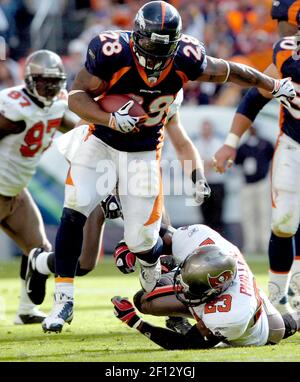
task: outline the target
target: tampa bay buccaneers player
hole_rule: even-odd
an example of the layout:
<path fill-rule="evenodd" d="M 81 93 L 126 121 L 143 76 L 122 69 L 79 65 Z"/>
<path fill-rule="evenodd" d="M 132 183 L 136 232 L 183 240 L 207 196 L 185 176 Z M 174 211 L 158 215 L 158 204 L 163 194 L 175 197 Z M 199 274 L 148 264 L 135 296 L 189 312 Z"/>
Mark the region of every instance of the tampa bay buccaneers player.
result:
<path fill-rule="evenodd" d="M 189 225 L 172 231 L 169 227 L 170 241 L 173 255 L 178 266 L 172 271 L 161 276 L 159 282 L 154 291 L 147 293 L 142 290 L 136 293 L 134 297 L 134 306 L 128 299 L 117 296 L 112 298 L 115 315 L 130 327 L 135 328 L 149 339 L 167 350 L 181 349 L 200 349 L 211 348 L 221 344 L 225 346 L 260 346 L 268 344 L 276 344 L 300 330 L 300 313 L 281 315 L 270 302 L 262 290 L 258 288 L 254 276 L 238 248 L 226 240 L 218 233 L 209 227 L 201 224 Z M 185 333 L 176 333 L 165 328 L 152 325 L 139 316 L 134 307 L 144 314 L 149 314 L 157 316 L 178 315 L 194 318 L 195 324 Z"/>
<path fill-rule="evenodd" d="M 299 96 L 300 86 L 300 68 L 299 64 L 300 54 L 299 48 L 300 36 L 298 30 L 300 23 L 300 2 L 291 0 L 273 1 L 272 17 L 278 21 L 278 30 L 281 37 L 273 46 L 273 63 L 266 69 L 265 73 L 278 78 L 290 77 L 294 84 L 297 94 L 288 108 L 281 106 L 279 122 L 280 128 L 273 160 L 271 177 L 272 183 L 272 210 L 271 235 L 269 243 L 269 298 L 281 313 L 291 312 L 293 308 L 300 309 L 300 232 L 299 228 L 300 218 L 300 175 L 299 171 L 300 151 L 300 100 Z M 252 88 L 246 94 L 239 105 L 233 121 L 232 126 L 223 146 L 215 154 L 214 167 L 221 173 L 231 166 L 236 156 L 236 151 L 240 138 L 250 127 L 259 112 L 271 100 L 269 93 L 261 89 Z"/>
<path fill-rule="evenodd" d="M 162 242 L 159 236 L 162 205 L 162 187 L 159 163 L 163 141 L 164 125 L 168 108 L 173 102 L 177 93 L 187 81 L 207 81 L 224 83 L 228 80 L 244 86 L 256 86 L 265 90 L 274 96 L 286 102 L 295 96 L 295 91 L 289 79 L 277 80 L 246 66 L 206 56 L 204 46 L 195 38 L 182 34 L 182 24 L 180 15 L 174 7 L 163 1 L 152 1 L 142 6 L 135 17 L 133 31 L 106 31 L 92 39 L 88 47 L 85 66 L 78 74 L 69 95 L 69 108 L 83 119 L 95 125 L 92 133 L 77 152 L 71 163 L 69 182 L 66 187 L 64 207 L 61 222 L 56 239 L 56 268 L 55 299 L 52 313 L 44 321 L 44 330 L 57 331 L 57 326 L 71 321 L 73 316 L 73 280 L 82 242 L 82 232 L 87 218 L 96 205 L 111 191 L 102 187 L 97 170 L 99 164 L 108 168 L 111 189 L 115 187 L 117 181 L 124 219 L 124 238 L 131 252 L 135 254 L 141 266 L 140 281 L 145 291 L 152 291 L 160 275 L 160 264 L 158 260 L 162 251 Z M 109 113 L 102 111 L 95 100 L 101 94 L 130 94 L 142 104 L 146 114 L 144 118 L 130 116 L 130 110 L 134 101 L 128 102 L 115 112 Z M 197 189 L 202 189 L 205 196 L 207 187 L 202 165 L 191 169 L 190 175 Z"/>
<path fill-rule="evenodd" d="M 20 271 L 21 283 L 20 303 L 15 320 L 15 324 L 24 324 L 40 322 L 46 317 L 27 296 L 24 282 L 27 266 L 27 256 L 32 248 L 39 246 L 49 250 L 50 244 L 46 236 L 44 226 L 41 215 L 27 188 L 29 182 L 35 171 L 43 152 L 48 148 L 57 129 L 65 130 L 73 127 L 74 123 L 73 119 L 67 116 L 67 93 L 65 89 L 66 76 L 62 62 L 59 56 L 53 52 L 46 50 L 40 50 L 31 54 L 27 59 L 25 65 L 25 84 L 5 89 L 0 92 L 0 228 L 13 239 L 23 252 Z M 42 276 L 36 278 L 37 290 L 44 282 Z"/>

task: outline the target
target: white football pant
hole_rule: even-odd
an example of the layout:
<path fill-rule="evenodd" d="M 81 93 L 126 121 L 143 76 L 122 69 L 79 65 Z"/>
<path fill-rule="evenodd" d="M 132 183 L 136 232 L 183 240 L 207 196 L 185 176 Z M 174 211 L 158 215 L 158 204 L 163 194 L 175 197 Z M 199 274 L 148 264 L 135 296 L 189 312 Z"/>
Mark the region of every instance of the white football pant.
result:
<path fill-rule="evenodd" d="M 72 159 L 68 176 L 66 182 L 64 207 L 71 208 L 88 216 L 101 201 L 115 188 L 117 183 L 124 219 L 124 238 L 130 250 L 135 253 L 150 250 L 156 243 L 158 239 L 162 212 L 162 182 L 159 164 L 161 150 L 140 152 L 121 152 L 107 145 L 93 135 L 89 135 L 80 145 Z"/>
<path fill-rule="evenodd" d="M 271 227 L 275 235 L 287 237 L 293 236 L 297 231 L 300 221 L 300 144 L 295 141 L 283 133 L 278 140 L 273 160 L 272 169 L 272 220 Z"/>

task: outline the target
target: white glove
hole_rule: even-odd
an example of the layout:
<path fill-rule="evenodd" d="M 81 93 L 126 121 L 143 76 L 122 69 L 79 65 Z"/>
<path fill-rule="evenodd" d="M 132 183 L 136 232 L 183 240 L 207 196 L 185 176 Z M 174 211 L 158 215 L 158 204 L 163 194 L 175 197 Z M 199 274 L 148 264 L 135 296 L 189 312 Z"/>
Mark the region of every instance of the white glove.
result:
<path fill-rule="evenodd" d="M 199 206 L 203 204 L 204 201 L 210 197 L 211 191 L 211 190 L 205 179 L 199 179 L 201 180 L 197 180 L 195 184 L 195 191 L 194 198 L 196 202 Z"/>
<path fill-rule="evenodd" d="M 133 105 L 135 101 L 128 101 L 127 103 L 123 105 L 120 109 L 115 112 L 111 113 L 111 115 L 109 123 L 109 127 L 113 128 L 114 129 L 123 133 L 128 133 L 132 131 L 135 127 L 135 126 L 139 121 L 140 117 L 133 117 L 129 115 L 129 111 Z"/>
<path fill-rule="evenodd" d="M 275 99 L 276 98 L 285 108 L 291 108 L 290 101 L 296 96 L 296 92 L 293 84 L 290 77 L 289 77 L 279 80 L 275 80 L 275 83 L 273 91 L 271 93 Z"/>

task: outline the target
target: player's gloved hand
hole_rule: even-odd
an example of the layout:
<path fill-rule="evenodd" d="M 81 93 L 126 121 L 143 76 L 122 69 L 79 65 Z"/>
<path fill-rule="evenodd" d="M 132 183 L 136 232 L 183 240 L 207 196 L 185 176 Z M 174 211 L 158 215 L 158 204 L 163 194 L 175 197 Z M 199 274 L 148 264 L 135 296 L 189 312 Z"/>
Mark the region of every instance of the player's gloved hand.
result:
<path fill-rule="evenodd" d="M 293 84 L 291 80 L 291 77 L 289 77 L 279 80 L 275 80 L 275 83 L 273 91 L 271 93 L 275 99 L 276 98 L 285 108 L 289 108 L 291 107 L 290 102 L 296 96 L 296 92 Z"/>
<path fill-rule="evenodd" d="M 111 115 L 109 123 L 109 127 L 113 128 L 114 129 L 123 133 L 128 133 L 132 131 L 138 123 L 140 119 L 139 117 L 134 117 L 129 115 L 129 111 L 135 102 L 132 100 L 130 101 L 129 101 L 118 110 L 115 112 L 111 113 Z"/>
<path fill-rule="evenodd" d="M 173 270 L 177 265 L 173 256 L 174 255 L 162 255 L 161 257 L 160 255 L 161 268 L 161 272 L 162 274 L 167 273 Z"/>
<path fill-rule="evenodd" d="M 202 169 L 201 168 L 197 168 L 193 170 L 191 175 L 191 179 L 194 184 L 195 188 L 194 197 L 195 201 L 199 206 L 210 196 L 211 192 L 211 190 L 207 182 Z"/>
<path fill-rule="evenodd" d="M 196 202 L 199 206 L 202 205 L 205 200 L 209 198 L 211 194 L 211 190 L 206 180 L 205 179 L 201 179 L 201 180 L 196 181 L 195 186 L 195 191 L 194 198 Z"/>
<path fill-rule="evenodd" d="M 133 305 L 126 297 L 114 296 L 111 300 L 114 306 L 114 313 L 116 317 L 126 324 L 131 327 L 135 327 L 135 328 L 139 325 L 142 320 L 141 319 L 137 314 Z"/>
<path fill-rule="evenodd" d="M 122 273 L 126 274 L 131 273 L 135 271 L 135 267 L 136 257 L 133 253 L 131 253 L 126 244 L 124 241 L 120 241 L 116 247 L 114 253 L 114 257 L 115 263 L 118 268 Z"/>
<path fill-rule="evenodd" d="M 110 219 L 115 219 L 120 217 L 122 218 L 123 216 L 120 203 L 118 197 L 112 194 L 109 194 L 101 203 L 101 207 L 105 216 L 105 218 Z"/>

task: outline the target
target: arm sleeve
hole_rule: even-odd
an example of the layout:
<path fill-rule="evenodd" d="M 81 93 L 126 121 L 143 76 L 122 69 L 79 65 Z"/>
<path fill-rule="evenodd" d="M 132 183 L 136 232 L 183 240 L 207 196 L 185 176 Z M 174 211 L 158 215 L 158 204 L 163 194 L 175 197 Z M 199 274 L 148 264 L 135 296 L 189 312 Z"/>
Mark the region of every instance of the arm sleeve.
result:
<path fill-rule="evenodd" d="M 243 115 L 247 118 L 253 122 L 260 111 L 271 99 L 265 97 L 256 89 L 258 88 L 252 88 L 247 91 L 247 92 L 243 97 L 237 109 L 237 113 L 239 113 Z"/>

